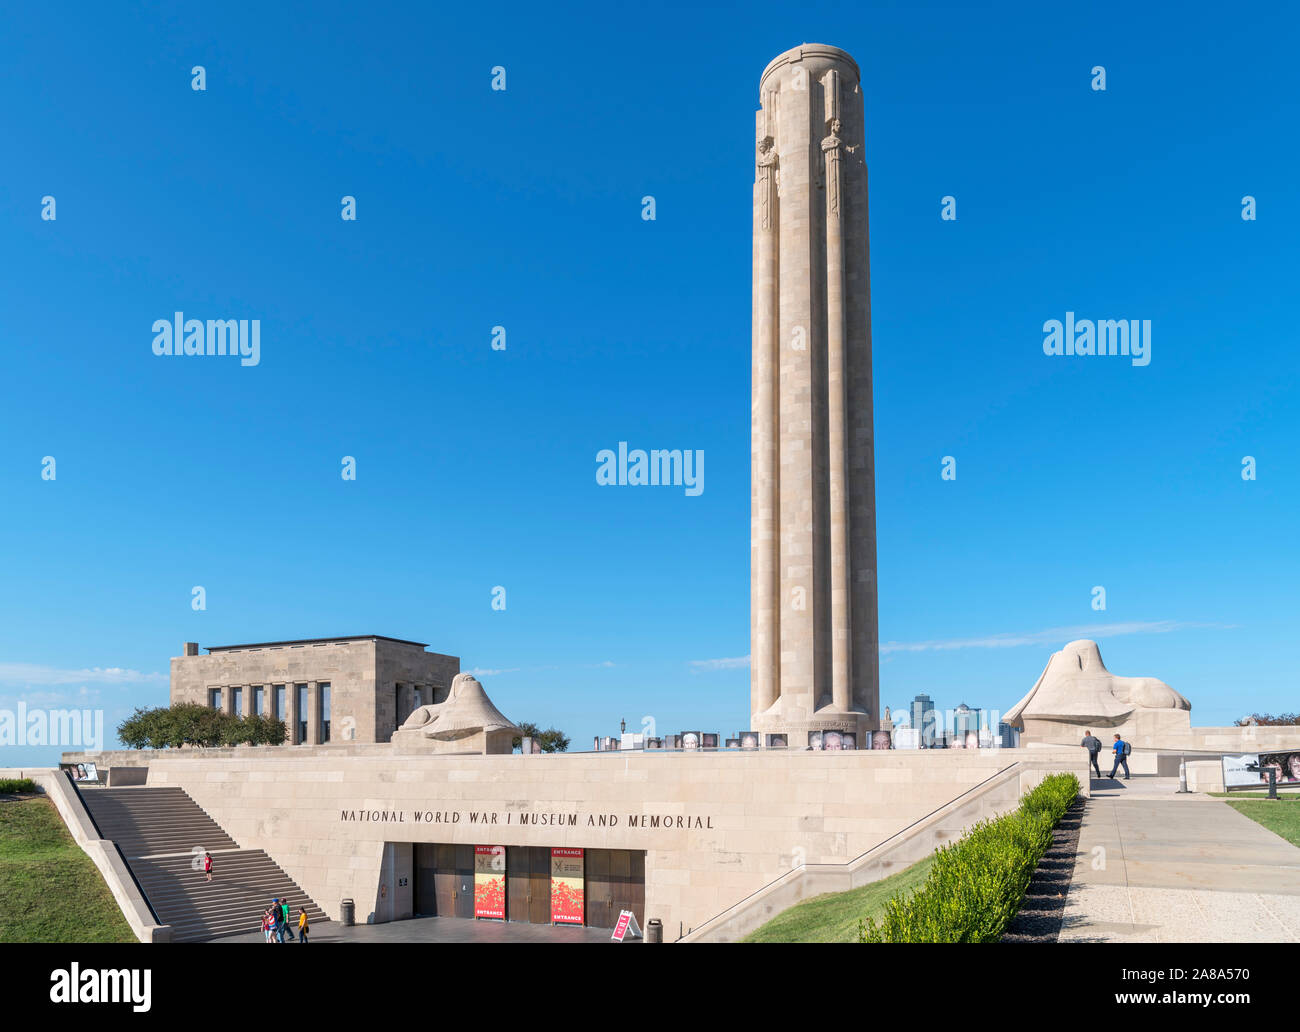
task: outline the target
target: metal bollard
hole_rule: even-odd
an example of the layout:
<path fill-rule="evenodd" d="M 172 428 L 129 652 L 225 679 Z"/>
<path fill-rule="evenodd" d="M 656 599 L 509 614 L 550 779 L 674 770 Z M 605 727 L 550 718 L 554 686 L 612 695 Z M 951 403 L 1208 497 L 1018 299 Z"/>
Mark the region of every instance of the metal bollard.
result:
<path fill-rule="evenodd" d="M 646 928 L 644 941 L 647 943 L 662 943 L 663 939 L 663 931 L 662 924 L 660 919 L 655 918 L 648 920 Z"/>
<path fill-rule="evenodd" d="M 1268 798 L 1274 800 L 1278 800 L 1277 789 L 1277 770 L 1271 766 L 1269 769 L 1269 787 Z"/>

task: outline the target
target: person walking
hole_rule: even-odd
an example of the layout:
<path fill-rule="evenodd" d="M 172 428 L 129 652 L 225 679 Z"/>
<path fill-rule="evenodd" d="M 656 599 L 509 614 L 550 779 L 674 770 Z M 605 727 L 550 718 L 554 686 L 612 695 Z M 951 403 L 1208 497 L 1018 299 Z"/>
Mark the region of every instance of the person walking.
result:
<path fill-rule="evenodd" d="M 305 907 L 301 907 L 299 911 L 298 923 L 299 935 L 299 942 L 305 944 L 308 942 L 309 922 Z"/>
<path fill-rule="evenodd" d="M 1127 761 L 1127 757 L 1131 750 L 1129 743 L 1122 740 L 1121 736 L 1117 732 L 1114 736 L 1113 752 L 1114 756 L 1114 763 L 1109 777 L 1114 780 L 1118 769 L 1122 764 L 1125 774 L 1124 780 L 1130 780 L 1131 776 Z"/>
<path fill-rule="evenodd" d="M 285 930 L 283 920 L 283 912 L 279 898 L 273 898 L 271 905 L 271 911 L 274 925 L 275 941 L 281 945 L 284 941 L 284 934 Z"/>
<path fill-rule="evenodd" d="M 294 941 L 295 937 L 292 930 L 290 907 L 286 897 L 281 899 L 282 917 L 282 925 L 284 934 L 290 941 Z"/>
<path fill-rule="evenodd" d="M 272 932 L 271 913 L 269 908 L 264 910 L 262 917 L 262 930 L 264 937 L 264 941 L 269 945 L 272 940 Z"/>
<path fill-rule="evenodd" d="M 1096 772 L 1096 777 L 1100 779 L 1101 775 L 1099 767 L 1099 753 L 1103 743 L 1092 734 L 1091 730 L 1087 730 L 1084 738 L 1081 744 L 1088 752 L 1092 770 Z"/>
<path fill-rule="evenodd" d="M 208 883 L 212 881 L 212 873 L 213 865 L 211 855 L 205 849 L 203 867 L 205 874 L 205 879 Z"/>

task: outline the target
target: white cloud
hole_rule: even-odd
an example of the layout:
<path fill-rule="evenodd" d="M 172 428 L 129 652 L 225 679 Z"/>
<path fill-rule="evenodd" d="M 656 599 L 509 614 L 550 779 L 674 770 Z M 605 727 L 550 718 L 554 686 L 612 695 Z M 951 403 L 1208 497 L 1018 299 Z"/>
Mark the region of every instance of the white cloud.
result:
<path fill-rule="evenodd" d="M 614 668 L 616 664 L 611 661 L 603 661 L 598 663 L 586 664 L 580 664 L 575 667 L 564 665 L 550 665 L 525 668 L 502 668 L 498 669 L 476 668 L 464 671 L 477 677 L 482 676 L 493 676 L 510 673 L 521 672 L 536 672 L 574 669 Z"/>
<path fill-rule="evenodd" d="M 135 670 L 114 667 L 104 668 L 63 669 L 39 664 L 17 663 L 0 663 L 0 685 L 13 686 L 87 684 L 134 684 L 164 682 L 169 680 L 168 675 L 157 673 L 145 673 Z"/>
<path fill-rule="evenodd" d="M 750 656 L 746 655 L 741 657 L 723 658 L 689 661 L 695 672 L 748 668 L 750 664 Z"/>
<path fill-rule="evenodd" d="M 1004 648 L 1034 645 L 1054 645 L 1059 648 L 1069 641 L 1084 638 L 1095 639 L 1137 634 L 1157 634 L 1192 628 L 1220 627 L 1224 625 L 1167 621 L 1129 622 L 1059 627 L 1032 632 L 998 634 L 980 637 L 914 642 L 885 642 L 880 645 L 880 653 L 940 651 L 973 648 Z"/>

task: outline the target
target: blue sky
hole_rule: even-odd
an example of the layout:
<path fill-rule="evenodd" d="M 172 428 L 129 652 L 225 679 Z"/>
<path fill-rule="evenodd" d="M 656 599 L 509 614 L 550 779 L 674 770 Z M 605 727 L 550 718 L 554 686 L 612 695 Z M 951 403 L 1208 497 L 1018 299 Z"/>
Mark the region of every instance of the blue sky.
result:
<path fill-rule="evenodd" d="M 6 11 L 0 29 L 0 103 L 7 117 L 0 185 L 0 535 L 0 705 L 96 705 L 112 726 L 134 706 L 165 703 L 168 660 L 181 646 L 368 633 L 415 639 L 462 657 L 509 716 L 563 727 L 578 745 L 651 715 L 660 729 L 738 730 L 747 724 L 751 140 L 759 74 L 775 54 L 807 40 L 844 46 L 863 68 L 870 177 L 882 702 L 900 709 L 920 690 L 940 704 L 1009 709 L 1065 640 L 1095 636 L 1112 672 L 1161 677 L 1192 700 L 1197 725 L 1296 707 L 1297 307 L 1298 15 L 1275 6 L 1186 4 L 1175 13 L 1106 2 L 1056 11 L 1030 4 L 963 10 L 907 4 L 739 4 L 631 9 L 314 3 L 309 5 L 46 5 Z M 174 314 L 261 320 L 261 362 L 154 356 L 151 324 Z M 1042 324 L 1065 315 L 1152 320 L 1152 362 L 1044 356 Z M 705 492 L 596 485 L 595 454 L 619 443 L 705 452 Z M 5 747 L 0 766 L 51 761 L 59 750 Z M 939 219 L 942 196 L 957 198 L 957 221 Z M 340 219 L 342 196 L 357 198 L 357 221 Z M 1091 90 L 1092 66 L 1106 66 L 1107 91 Z M 191 90 L 192 66 L 206 67 L 207 91 Z M 342 456 L 357 458 L 357 480 L 340 478 Z M 1242 221 L 1242 196 L 1256 197 L 1258 219 Z M 940 479 L 942 457 L 956 457 L 957 480 Z M 494 325 L 507 327 L 506 351 L 491 350 Z M 641 219 L 642 196 L 656 197 L 657 220 Z M 56 197 L 56 221 L 40 218 L 44 196 Z M 494 586 L 507 588 L 506 611 L 491 609 Z M 207 610 L 191 609 L 193 586 L 205 587 Z"/>

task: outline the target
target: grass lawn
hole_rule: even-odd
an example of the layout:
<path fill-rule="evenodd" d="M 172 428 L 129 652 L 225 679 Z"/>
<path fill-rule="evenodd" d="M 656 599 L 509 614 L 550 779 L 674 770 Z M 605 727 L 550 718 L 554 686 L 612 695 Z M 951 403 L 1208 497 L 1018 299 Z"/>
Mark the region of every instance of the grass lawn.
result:
<path fill-rule="evenodd" d="M 0 798 L 0 942 L 132 942 L 137 941 L 94 863 L 75 843 L 50 799 L 38 795 Z"/>
<path fill-rule="evenodd" d="M 1300 846 L 1300 796 L 1288 795 L 1273 801 L 1265 799 L 1228 800 L 1228 805 L 1295 845 Z"/>
<path fill-rule="evenodd" d="M 933 863 L 933 857 L 929 857 L 885 879 L 846 892 L 821 895 L 802 902 L 784 911 L 745 938 L 744 942 L 856 942 L 859 922 L 871 917 L 878 919 L 883 912 L 885 903 L 896 894 L 908 894 L 924 882 Z"/>

